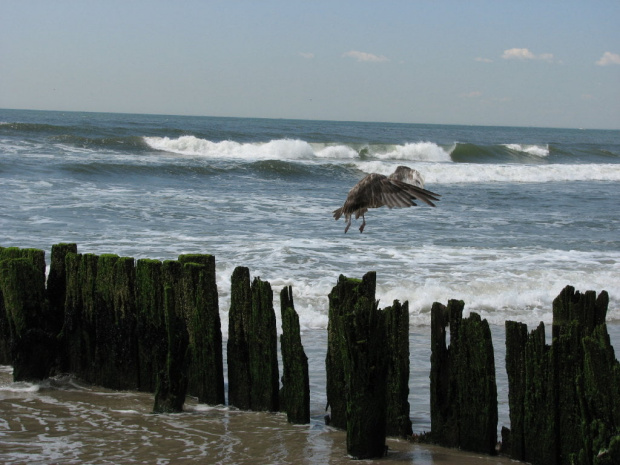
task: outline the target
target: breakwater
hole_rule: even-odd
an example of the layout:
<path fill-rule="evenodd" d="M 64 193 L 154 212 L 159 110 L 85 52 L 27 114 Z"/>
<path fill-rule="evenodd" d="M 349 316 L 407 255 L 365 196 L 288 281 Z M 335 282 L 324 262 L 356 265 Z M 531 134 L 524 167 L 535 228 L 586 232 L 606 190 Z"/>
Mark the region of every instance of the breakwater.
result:
<path fill-rule="evenodd" d="M 222 346 L 216 289 L 214 285 L 215 259 L 207 255 L 180 256 L 176 261 L 137 260 L 109 255 L 78 254 L 74 243 L 53 246 L 48 280 L 45 284 L 45 254 L 39 250 L 9 248 L 0 250 L 0 280 L 3 340 L 15 378 L 37 380 L 61 372 L 70 372 L 89 382 L 117 389 L 156 391 L 154 411 L 178 411 L 187 393 L 206 403 L 219 403 Z M 370 272 L 360 280 L 341 277 L 329 296 L 328 398 L 333 424 L 347 429 L 347 451 L 358 458 L 383 453 L 386 435 L 407 435 L 408 406 L 401 402 L 408 392 L 408 346 L 400 332 L 409 330 L 406 303 L 379 310 L 374 294 L 376 276 Z M 604 324 L 607 301 L 604 291 L 592 300 L 592 292 L 579 294 L 567 287 L 554 303 L 554 343 L 545 350 L 574 368 L 572 379 L 554 374 L 555 383 L 543 384 L 546 391 L 540 391 L 540 376 L 530 373 L 521 383 L 530 395 L 519 401 L 516 394 L 519 383 L 513 385 L 510 370 L 527 373 L 527 369 L 509 368 L 511 431 L 503 434 L 504 451 L 516 457 L 512 444 L 531 442 L 518 440 L 518 420 L 512 414 L 549 390 L 552 396 L 545 398 L 551 415 L 538 415 L 535 419 L 551 431 L 541 446 L 556 452 L 553 461 L 537 461 L 531 453 L 520 458 L 535 463 L 602 463 L 612 459 L 617 442 L 617 362 L 606 338 L 585 341 L 594 334 L 606 335 Z M 498 402 L 493 404 L 494 369 L 487 323 L 474 314 L 462 319 L 463 302 L 450 300 L 447 306 L 433 305 L 431 389 L 432 431 L 422 439 L 441 444 L 495 453 Z M 248 269 L 240 267 L 233 273 L 228 347 L 229 403 L 240 408 L 275 411 L 294 402 L 282 400 L 287 389 L 287 373 L 301 372 L 288 378 L 303 381 L 303 364 L 307 363 L 300 343 L 291 352 L 282 345 L 283 387 L 279 394 L 278 368 L 273 349 L 277 345 L 271 285 L 256 278 L 251 282 Z M 286 287 L 281 295 L 282 321 L 290 320 L 290 332 L 283 327 L 282 340 L 295 338 L 295 318 L 284 317 L 284 309 L 294 310 L 292 289 Z M 553 347 L 564 333 L 561 327 L 583 328 L 583 334 L 569 331 L 573 340 L 581 342 L 563 353 Z M 231 381 L 231 344 L 239 348 L 241 384 Z M 527 360 L 528 351 L 507 345 L 507 360 Z M 248 406 L 232 403 L 231 391 L 248 392 Z M 329 383 L 341 376 L 343 388 L 330 395 Z M 572 431 L 571 449 L 562 450 L 559 441 Z M 297 353 L 301 362 L 290 365 L 285 352 Z M 344 424 L 336 424 L 338 402 L 344 412 Z M 553 392 L 563 392 L 557 383 L 567 384 L 561 399 L 553 399 Z M 304 405 L 304 389 L 291 389 Z M 330 376 L 330 356 L 340 369 Z M 548 378 L 556 365 L 542 365 Z M 578 346 L 591 348 L 580 357 Z M 238 326 L 233 344 L 233 324 Z M 562 411 L 567 420 L 557 421 Z M 596 411 L 597 403 L 607 407 Z"/>

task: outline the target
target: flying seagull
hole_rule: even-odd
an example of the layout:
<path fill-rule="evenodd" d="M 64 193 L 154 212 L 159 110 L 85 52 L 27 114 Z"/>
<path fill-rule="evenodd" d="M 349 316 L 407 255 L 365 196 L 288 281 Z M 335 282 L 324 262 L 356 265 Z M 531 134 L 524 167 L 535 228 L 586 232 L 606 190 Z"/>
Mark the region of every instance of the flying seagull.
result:
<path fill-rule="evenodd" d="M 389 176 L 373 173 L 366 176 L 355 185 L 349 192 L 343 206 L 333 211 L 334 220 L 338 220 L 343 214 L 347 223 L 344 232 L 347 232 L 351 224 L 351 219 L 354 214 L 356 219 L 362 216 L 363 222 L 359 229 L 361 234 L 366 224 L 364 214 L 371 208 L 378 208 L 385 205 L 389 208 L 399 208 L 416 206 L 415 200 L 420 200 L 434 207 L 433 201 L 438 201 L 439 195 L 425 189 L 421 174 L 417 170 L 404 166 L 398 166 L 394 172 Z"/>

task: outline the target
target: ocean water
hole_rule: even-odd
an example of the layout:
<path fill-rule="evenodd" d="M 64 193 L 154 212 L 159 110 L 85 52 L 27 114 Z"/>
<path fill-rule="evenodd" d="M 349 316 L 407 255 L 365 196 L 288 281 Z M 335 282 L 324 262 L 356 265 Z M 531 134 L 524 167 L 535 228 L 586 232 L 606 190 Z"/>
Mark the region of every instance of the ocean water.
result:
<path fill-rule="evenodd" d="M 86 440 L 88 429 L 108 428 L 105 415 L 118 433 L 107 438 L 108 444 L 124 444 L 132 431 L 135 446 L 119 446 L 116 461 L 168 462 L 180 457 L 152 445 L 174 423 L 179 443 L 188 444 L 187 460 L 216 455 L 221 463 L 253 463 L 243 450 L 245 440 L 232 424 L 259 418 L 274 435 L 283 437 L 284 451 L 272 451 L 266 446 L 253 451 L 267 463 L 296 463 L 291 457 L 304 453 L 309 463 L 337 463 L 343 452 L 339 434 L 322 425 L 328 294 L 341 274 L 358 278 L 368 271 L 377 271 L 377 297 L 382 308 L 396 299 L 409 302 L 412 358 L 411 399 L 414 431 L 429 430 L 428 389 L 430 307 L 435 300 L 464 299 L 466 315 L 473 310 L 489 321 L 493 332 L 500 388 L 500 426 L 509 424 L 503 366 L 503 324 L 508 319 L 534 325 L 551 322 L 551 303 L 566 284 L 581 290 L 609 291 L 611 301 L 607 318 L 614 346 L 620 342 L 620 131 L 398 124 L 53 112 L 0 110 L 0 246 L 37 247 L 49 252 L 53 243 L 75 242 L 82 253 L 111 253 L 138 258 L 173 259 L 183 253 L 209 253 L 215 256 L 222 330 L 226 339 L 230 278 L 235 266 L 248 266 L 252 275 L 271 282 L 275 296 L 283 286 L 291 284 L 311 369 L 313 423 L 309 428 L 290 427 L 281 416 L 256 415 L 190 404 L 187 413 L 166 420 L 148 415 L 150 398 L 133 393 L 111 393 L 60 379 L 49 385 L 14 386 L 6 372 L 0 383 L 0 440 L 12 444 L 4 462 L 75 463 L 80 461 L 105 462 L 94 453 L 107 439 Z M 370 171 L 389 175 L 401 163 L 421 171 L 428 189 L 442 196 L 436 208 L 374 209 L 367 212 L 365 233 L 359 234 L 360 219 L 344 235 L 344 222 L 332 219 L 331 212 L 342 204 L 350 188 Z M 404 442 L 391 447 L 426 463 L 442 463 L 430 451 Z M 27 446 L 28 432 L 47 445 L 38 449 Z M 82 430 L 68 420 L 78 410 Z M 260 426 L 248 427 L 248 439 L 261 432 Z M 210 446 L 206 436 L 218 439 L 220 446 Z M 305 453 L 291 444 L 299 442 L 302 436 Z"/>

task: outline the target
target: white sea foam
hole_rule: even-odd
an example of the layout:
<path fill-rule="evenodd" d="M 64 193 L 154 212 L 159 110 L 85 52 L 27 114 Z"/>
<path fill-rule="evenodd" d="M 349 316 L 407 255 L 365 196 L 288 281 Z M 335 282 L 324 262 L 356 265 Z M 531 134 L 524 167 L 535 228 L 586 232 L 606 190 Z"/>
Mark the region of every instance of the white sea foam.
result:
<path fill-rule="evenodd" d="M 450 154 L 437 144 L 430 142 L 418 142 L 414 143 L 407 143 L 403 145 L 397 145 L 384 152 L 371 153 L 374 157 L 385 160 L 403 160 L 427 162 L 451 162 Z"/>
<path fill-rule="evenodd" d="M 279 326 L 279 292 L 285 286 L 292 285 L 295 307 L 299 315 L 302 330 L 327 328 L 328 296 L 341 274 L 354 278 L 361 278 L 364 273 L 373 269 L 377 271 L 377 295 L 381 308 L 391 305 L 394 300 L 409 301 L 410 321 L 412 325 L 430 325 L 430 308 L 434 302 L 447 303 L 448 299 L 461 299 L 465 301 L 465 314 L 475 311 L 492 324 L 503 325 L 506 320 L 515 320 L 533 326 L 542 321 L 549 325 L 552 320 L 552 301 L 566 285 L 575 285 L 580 292 L 591 290 L 608 292 L 612 302 L 609 309 L 607 321 L 620 320 L 620 282 L 617 278 L 620 272 L 620 254 L 611 252 L 586 252 L 533 248 L 496 249 L 429 245 L 413 247 L 405 245 L 386 245 L 369 248 L 360 236 L 359 244 L 349 244 L 348 253 L 340 258 L 337 266 L 333 264 L 333 255 L 341 248 L 339 241 L 316 244 L 291 241 L 270 243 L 270 251 L 259 250 L 264 244 L 246 244 L 246 255 L 241 260 L 250 270 L 251 275 L 269 281 L 274 291 L 274 304 Z M 217 272 L 223 332 L 227 335 L 230 277 L 234 268 L 233 263 L 218 263 Z M 293 259 L 296 266 L 287 266 Z"/>
<path fill-rule="evenodd" d="M 423 175 L 427 184 L 443 184 L 492 183 L 496 182 L 511 183 L 535 183 L 573 181 L 620 181 L 620 164 L 550 164 L 546 165 L 504 164 L 433 163 L 404 163 L 409 166 L 418 169 Z M 377 173 L 388 175 L 393 172 L 397 164 L 374 161 L 357 163 L 359 169 L 367 173 Z"/>
<path fill-rule="evenodd" d="M 355 159 L 359 158 L 359 153 L 355 150 L 348 146 L 344 145 L 330 145 L 321 147 L 317 145 L 315 148 L 316 152 L 316 156 L 320 158 L 331 159 Z"/>
<path fill-rule="evenodd" d="M 304 141 L 296 139 L 286 139 L 274 140 L 264 143 L 242 143 L 231 141 L 214 142 L 192 136 L 183 136 L 178 138 L 171 139 L 167 137 L 144 137 L 145 142 L 151 147 L 158 150 L 186 155 L 203 156 L 211 158 L 252 160 L 253 159 L 305 159 L 314 157 L 314 151 L 310 144 Z"/>
<path fill-rule="evenodd" d="M 144 137 L 144 141 L 153 149 L 184 155 L 201 156 L 216 159 L 232 159 L 249 160 L 262 159 L 285 160 L 327 159 L 336 160 L 348 160 L 361 158 L 358 151 L 350 146 L 342 144 L 334 144 L 310 143 L 297 139 L 279 139 L 261 143 L 241 143 L 233 141 L 228 141 L 215 142 L 193 136 L 183 136 L 178 138 L 158 137 Z M 415 142 L 402 145 L 376 146 L 368 146 L 365 150 L 369 157 L 384 160 L 398 160 L 447 162 L 451 161 L 449 153 L 437 144 L 430 142 Z"/>
<path fill-rule="evenodd" d="M 11 393 L 15 394 L 28 393 L 35 393 L 40 391 L 41 387 L 40 385 L 27 382 L 14 382 L 7 385 L 0 385 L 0 392 Z"/>
<path fill-rule="evenodd" d="M 510 150 L 518 152 L 521 152 L 540 157 L 547 157 L 549 154 L 549 145 L 540 146 L 542 145 L 535 145 L 513 144 L 502 144 Z"/>

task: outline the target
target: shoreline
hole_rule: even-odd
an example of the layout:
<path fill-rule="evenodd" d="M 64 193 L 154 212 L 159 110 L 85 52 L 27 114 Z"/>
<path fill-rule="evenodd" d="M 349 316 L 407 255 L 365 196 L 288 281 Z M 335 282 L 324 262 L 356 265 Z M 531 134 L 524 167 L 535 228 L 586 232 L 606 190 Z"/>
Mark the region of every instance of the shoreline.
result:
<path fill-rule="evenodd" d="M 11 390 L 10 368 L 3 365 L 0 374 L 0 409 L 7 420 L 0 428 L 5 446 L 0 454 L 0 460 L 8 465 L 21 463 L 38 464 L 103 463 L 136 461 L 146 463 L 187 464 L 210 460 L 214 463 L 234 463 L 239 465 L 263 463 L 294 464 L 300 463 L 341 465 L 350 464 L 352 460 L 346 453 L 346 432 L 324 425 L 321 417 L 313 416 L 309 425 L 293 425 L 287 422 L 285 413 L 251 412 L 223 406 L 210 407 L 189 398 L 183 413 L 159 415 L 151 414 L 151 395 L 132 391 L 113 391 L 68 380 L 47 380 L 38 385 L 22 382 L 17 390 Z M 389 463 L 415 463 L 419 465 L 494 464 L 502 465 L 515 462 L 504 456 L 489 456 L 395 438 L 387 438 L 388 455 L 378 460 Z M 21 410 L 20 420 L 8 417 L 12 409 Z M 24 414 L 24 408 L 29 408 L 30 414 Z M 100 449 L 105 443 L 105 456 Z"/>

